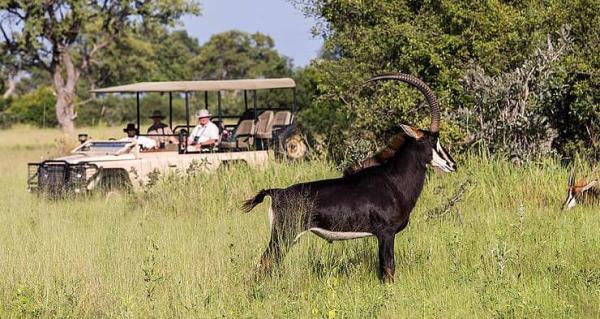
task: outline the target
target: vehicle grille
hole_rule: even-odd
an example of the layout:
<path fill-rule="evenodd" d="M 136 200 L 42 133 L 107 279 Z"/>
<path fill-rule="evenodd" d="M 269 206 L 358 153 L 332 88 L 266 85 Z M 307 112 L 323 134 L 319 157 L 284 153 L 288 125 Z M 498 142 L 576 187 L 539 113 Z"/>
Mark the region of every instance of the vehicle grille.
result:
<path fill-rule="evenodd" d="M 74 164 L 70 164 L 64 161 L 46 161 L 41 163 L 29 163 L 29 170 L 28 187 L 30 191 L 34 191 L 46 194 L 55 197 L 59 197 L 69 193 L 77 193 L 85 191 L 89 180 L 97 170 L 96 165 L 87 163 Z"/>

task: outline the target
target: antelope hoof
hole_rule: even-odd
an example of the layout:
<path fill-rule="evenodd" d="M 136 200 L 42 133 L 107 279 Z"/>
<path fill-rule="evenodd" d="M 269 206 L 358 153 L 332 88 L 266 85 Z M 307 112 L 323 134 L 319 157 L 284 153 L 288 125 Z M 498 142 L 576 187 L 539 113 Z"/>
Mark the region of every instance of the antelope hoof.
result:
<path fill-rule="evenodd" d="M 384 283 L 389 284 L 394 283 L 394 272 L 393 270 L 389 268 L 385 268 L 383 274 L 382 279 Z"/>
<path fill-rule="evenodd" d="M 272 270 L 273 267 L 273 263 L 271 259 L 263 256 L 260 261 L 259 268 L 259 273 L 264 274 L 270 274 Z"/>

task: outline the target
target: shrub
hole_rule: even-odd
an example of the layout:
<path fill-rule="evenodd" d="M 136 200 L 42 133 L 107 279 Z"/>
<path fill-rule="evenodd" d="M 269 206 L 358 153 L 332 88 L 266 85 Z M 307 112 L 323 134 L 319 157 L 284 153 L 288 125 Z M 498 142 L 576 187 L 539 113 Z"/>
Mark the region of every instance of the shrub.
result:
<path fill-rule="evenodd" d="M 41 87 L 14 99 L 0 117 L 0 122 L 3 121 L 2 116 L 7 123 L 21 122 L 23 123 L 32 124 L 41 127 L 53 127 L 58 125 L 58 122 L 56 118 L 55 107 L 56 100 L 54 92 L 51 87 Z"/>

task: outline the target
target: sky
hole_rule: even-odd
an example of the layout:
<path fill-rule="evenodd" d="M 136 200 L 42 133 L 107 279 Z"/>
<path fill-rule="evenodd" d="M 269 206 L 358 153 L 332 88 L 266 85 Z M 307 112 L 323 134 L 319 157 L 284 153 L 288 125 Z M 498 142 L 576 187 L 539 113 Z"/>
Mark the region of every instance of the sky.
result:
<path fill-rule="evenodd" d="M 207 41 L 212 34 L 234 29 L 250 33 L 259 32 L 269 35 L 275 40 L 276 49 L 282 54 L 292 59 L 294 66 L 305 66 L 316 56 L 322 44 L 322 40 L 311 35 L 311 27 L 315 25 L 314 20 L 304 17 L 303 13 L 298 10 L 286 0 L 200 0 L 202 11 L 202 16 L 187 16 L 183 18 L 184 27 L 190 35 L 198 38 L 201 44 Z"/>

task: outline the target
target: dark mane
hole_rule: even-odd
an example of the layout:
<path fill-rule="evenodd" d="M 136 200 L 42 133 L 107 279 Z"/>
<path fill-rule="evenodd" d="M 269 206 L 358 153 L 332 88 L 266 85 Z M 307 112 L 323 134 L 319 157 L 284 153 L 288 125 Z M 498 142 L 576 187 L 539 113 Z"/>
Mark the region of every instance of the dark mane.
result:
<path fill-rule="evenodd" d="M 348 167 L 343 171 L 343 175 L 347 176 L 355 174 L 367 168 L 380 165 L 387 162 L 391 158 L 396 154 L 405 143 L 407 138 L 408 138 L 404 132 L 401 132 L 394 135 L 389 141 L 385 147 L 377 152 L 372 156 L 365 159 Z"/>

